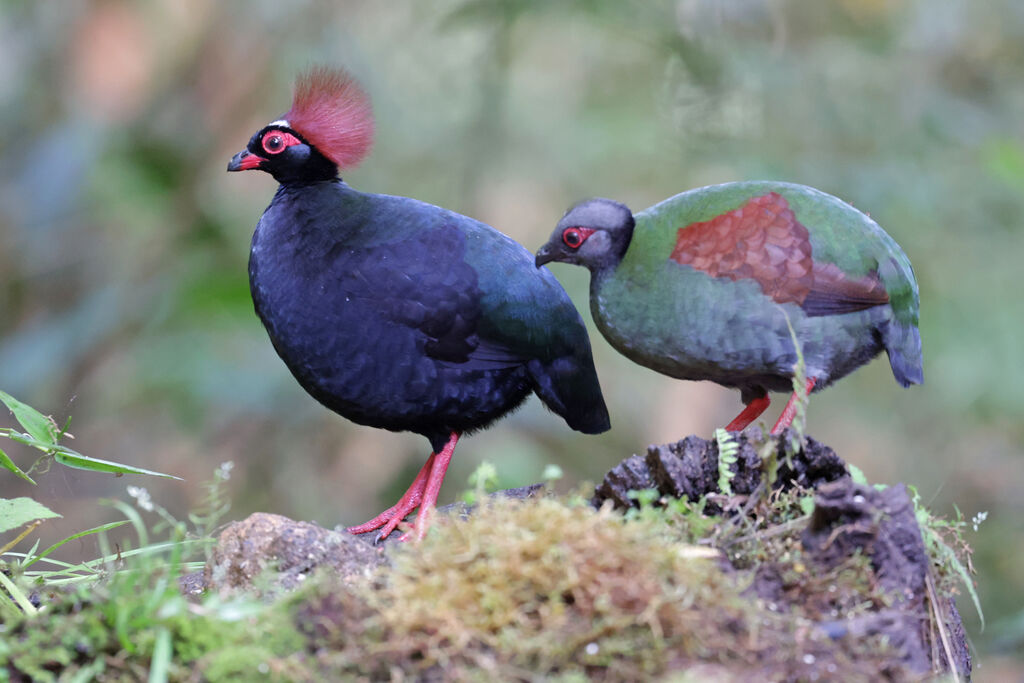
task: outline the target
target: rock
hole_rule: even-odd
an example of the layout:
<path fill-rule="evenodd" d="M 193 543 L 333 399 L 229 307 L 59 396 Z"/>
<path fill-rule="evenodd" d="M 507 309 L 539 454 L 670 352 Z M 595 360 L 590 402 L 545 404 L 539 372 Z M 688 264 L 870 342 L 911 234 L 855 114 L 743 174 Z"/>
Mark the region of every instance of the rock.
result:
<path fill-rule="evenodd" d="M 308 522 L 297 522 L 279 515 L 255 513 L 242 521 L 229 524 L 220 535 L 212 554 L 205 567 L 203 576 L 207 589 L 229 594 L 240 591 L 274 594 L 280 591 L 293 589 L 318 567 L 326 567 L 335 572 L 343 582 L 351 582 L 368 577 L 373 569 L 387 562 L 383 549 L 360 537 L 328 530 Z"/>
<path fill-rule="evenodd" d="M 204 571 L 201 570 L 180 576 L 178 580 L 179 589 L 185 597 L 195 601 L 199 601 L 206 590 L 206 582 L 204 576 Z"/>
<path fill-rule="evenodd" d="M 389 563 L 385 548 L 402 537 L 400 532 L 392 533 L 384 543 L 374 545 L 375 534 L 355 535 L 329 530 L 308 522 L 297 522 L 283 516 L 266 513 L 255 513 L 245 520 L 229 524 L 221 533 L 203 572 L 182 576 L 178 583 L 182 593 L 193 598 L 210 589 L 227 595 L 239 591 L 253 591 L 270 594 L 295 588 L 315 569 L 325 565 L 338 574 L 344 583 L 368 577 L 374 568 Z M 541 483 L 497 492 L 489 495 L 518 499 L 529 499 L 545 489 Z M 438 509 L 440 514 L 457 514 L 464 520 L 474 508 L 463 503 L 454 503 Z M 261 583 L 260 576 L 267 576 L 266 583 Z"/>

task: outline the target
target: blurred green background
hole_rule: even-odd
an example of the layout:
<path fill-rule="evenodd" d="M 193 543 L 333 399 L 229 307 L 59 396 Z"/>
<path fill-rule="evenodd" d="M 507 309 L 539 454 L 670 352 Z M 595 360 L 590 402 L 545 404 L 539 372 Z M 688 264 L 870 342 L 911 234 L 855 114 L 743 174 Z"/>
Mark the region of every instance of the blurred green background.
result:
<path fill-rule="evenodd" d="M 570 203 L 591 195 L 613 197 L 638 210 L 687 188 L 731 180 L 769 178 L 806 183 L 842 197 L 873 217 L 902 244 L 914 263 L 921 289 L 926 385 L 903 391 L 882 358 L 811 401 L 808 431 L 879 482 L 908 482 L 941 514 L 989 512 L 978 533 L 969 533 L 989 627 L 982 633 L 968 600 L 960 604 L 982 658 L 979 680 L 1021 675 L 1024 623 L 1024 377 L 1020 362 L 1024 321 L 1020 271 L 1024 244 L 1024 5 L 1013 0 L 566 0 L 445 0 L 440 2 L 112 1 L 4 2 L 0 22 L 0 387 L 61 420 L 72 414 L 76 448 L 86 454 L 178 474 L 185 483 L 52 470 L 34 491 L 0 475 L 1 495 L 33 495 L 65 516 L 46 532 L 55 539 L 117 515 L 95 504 L 99 496 L 123 496 L 126 483 L 146 485 L 157 500 L 180 515 L 203 496 L 201 483 L 221 461 L 235 460 L 233 518 L 261 509 L 331 525 L 362 522 L 396 499 L 429 452 L 425 439 L 354 426 L 323 409 L 299 389 L 269 344 L 249 301 L 246 268 L 250 233 L 276 187 L 269 175 L 225 173 L 226 162 L 256 130 L 288 109 L 293 75 L 313 62 L 344 65 L 358 76 L 373 98 L 378 127 L 375 151 L 345 178 L 358 189 L 416 197 L 486 221 L 535 250 Z M 615 428 L 597 438 L 575 434 L 533 400 L 524 410 L 461 445 L 440 501 L 450 502 L 480 460 L 494 461 L 506 486 L 533 483 L 550 461 L 566 469 L 566 483 L 596 479 L 627 454 L 693 433 L 707 437 L 740 409 L 738 394 L 706 383 L 675 382 L 627 362 L 594 333 L 593 345 Z M 554 265 L 589 324 L 586 271 Z M 84 540 L 65 549 L 87 555 L 96 548 Z M 23 465 L 30 454 L 9 449 Z"/>

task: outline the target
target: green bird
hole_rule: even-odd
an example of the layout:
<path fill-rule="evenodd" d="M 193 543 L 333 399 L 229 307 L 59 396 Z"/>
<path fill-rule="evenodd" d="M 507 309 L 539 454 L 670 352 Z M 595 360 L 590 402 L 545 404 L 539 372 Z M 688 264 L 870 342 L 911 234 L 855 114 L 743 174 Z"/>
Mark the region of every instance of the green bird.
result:
<path fill-rule="evenodd" d="M 535 257 L 536 266 L 557 260 L 587 267 L 591 272 L 590 304 L 595 323 L 612 346 L 636 363 L 678 379 L 707 380 L 740 390 L 745 407 L 725 429 L 741 431 L 769 407 L 768 392 L 792 392 L 799 347 L 805 361 L 806 393 L 823 389 L 886 350 L 895 379 L 904 387 L 923 382 L 918 288 L 909 259 L 899 245 L 872 219 L 838 198 L 807 186 L 773 181 L 751 181 L 716 185 L 683 192 L 634 215 L 626 205 L 609 199 L 588 199 L 570 208 Z M 793 422 L 797 398 L 795 391 L 772 430 L 774 434 Z"/>

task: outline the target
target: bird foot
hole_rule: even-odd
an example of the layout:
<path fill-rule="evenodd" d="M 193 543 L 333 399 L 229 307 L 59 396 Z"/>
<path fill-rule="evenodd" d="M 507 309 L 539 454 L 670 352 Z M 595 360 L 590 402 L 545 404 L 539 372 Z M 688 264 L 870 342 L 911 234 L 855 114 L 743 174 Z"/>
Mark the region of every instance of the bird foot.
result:
<path fill-rule="evenodd" d="M 391 534 L 402 520 L 420 506 L 428 480 L 436 455 L 432 453 L 406 492 L 396 504 L 369 521 L 347 529 L 348 533 L 357 534 L 367 533 L 382 528 L 375 540 L 375 544 L 382 542 Z"/>
<path fill-rule="evenodd" d="M 363 524 L 347 528 L 349 533 L 356 534 L 366 533 L 380 528 L 381 530 L 373 543 L 378 544 L 387 538 L 409 514 L 419 507 L 419 512 L 411 532 L 405 532 L 398 541 L 414 540 L 418 542 L 424 537 L 433 515 L 437 498 L 458 439 L 460 435 L 453 431 L 449 440 L 440 453 L 432 453 L 406 492 L 396 504 L 373 519 Z"/>

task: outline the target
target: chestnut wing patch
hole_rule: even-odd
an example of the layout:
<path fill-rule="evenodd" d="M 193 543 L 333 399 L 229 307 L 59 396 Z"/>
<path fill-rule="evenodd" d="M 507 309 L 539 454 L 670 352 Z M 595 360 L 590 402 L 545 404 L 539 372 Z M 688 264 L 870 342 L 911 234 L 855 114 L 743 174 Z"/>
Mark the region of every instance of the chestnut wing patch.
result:
<path fill-rule="evenodd" d="M 848 313 L 887 303 L 889 298 L 876 273 L 860 278 L 850 278 L 835 264 L 814 262 L 808 229 L 800 223 L 782 195 L 773 192 L 751 199 L 738 208 L 710 219 L 680 228 L 670 259 L 716 277 L 726 277 L 732 280 L 754 279 L 765 293 L 778 303 L 797 303 L 810 316 Z"/>

